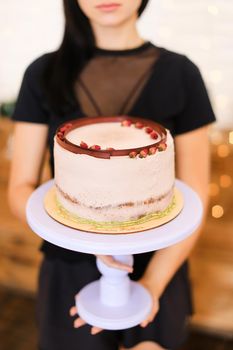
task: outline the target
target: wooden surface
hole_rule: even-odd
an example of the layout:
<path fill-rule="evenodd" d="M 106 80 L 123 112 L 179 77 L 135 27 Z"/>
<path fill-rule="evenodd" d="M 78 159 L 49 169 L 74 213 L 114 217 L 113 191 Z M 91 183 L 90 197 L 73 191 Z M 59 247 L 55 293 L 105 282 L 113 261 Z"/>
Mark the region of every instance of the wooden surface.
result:
<path fill-rule="evenodd" d="M 12 150 L 12 138 L 13 124 L 7 119 L 0 118 L 0 198 L 1 202 L 0 207 L 0 278 L 0 284 L 7 287 L 24 291 L 27 293 L 34 293 L 36 289 L 37 283 L 38 268 L 41 260 L 41 255 L 38 250 L 41 241 L 26 225 L 19 222 L 11 213 L 7 201 L 7 186 L 10 167 L 10 161 Z M 42 181 L 46 180 L 49 176 L 48 167 L 46 163 L 42 173 Z"/>
<path fill-rule="evenodd" d="M 191 257 L 191 273 L 193 288 L 194 301 L 196 312 L 192 320 L 193 324 L 200 326 L 208 330 L 215 330 L 221 333 L 225 332 L 233 335 L 233 145 L 229 144 L 229 132 L 224 132 L 221 137 L 222 139 L 219 145 L 212 145 L 212 162 L 211 183 L 210 190 L 213 186 L 215 190 L 210 191 L 210 199 L 208 217 L 200 239 Z M 221 205 L 224 210 L 224 215 L 220 218 L 214 218 L 211 214 L 211 208 L 216 205 Z M 231 179 L 230 185 L 222 181 L 222 175 L 229 175 Z M 223 153 L 220 152 L 222 145 L 227 146 L 228 152 Z M 219 155 L 227 155 L 221 158 Z"/>
<path fill-rule="evenodd" d="M 225 155 L 219 151 L 219 145 L 212 145 L 212 177 L 211 182 L 215 184 L 220 191 L 210 197 L 210 208 L 206 224 L 201 237 L 191 257 L 191 276 L 193 287 L 193 298 L 196 311 L 192 319 L 193 325 L 215 332 L 233 334 L 233 224 L 232 220 L 233 214 L 233 185 L 223 189 L 219 185 L 221 174 L 233 174 L 233 146 L 228 144 L 228 133 L 226 132 L 221 143 L 228 147 L 228 156 L 221 157 L 217 154 Z M 11 149 L 11 141 L 12 125 L 9 120 L 0 118 L 0 196 L 1 200 L 0 211 L 0 285 L 28 293 L 34 294 L 36 290 L 38 270 L 41 258 L 38 248 L 41 240 L 24 225 L 20 224 L 11 214 L 7 204 L 6 188 L 8 179 Z M 218 219 L 211 217 L 211 207 L 219 203 L 225 210 L 224 215 Z M 49 178 L 48 165 L 47 162 L 43 172 L 42 181 Z"/>

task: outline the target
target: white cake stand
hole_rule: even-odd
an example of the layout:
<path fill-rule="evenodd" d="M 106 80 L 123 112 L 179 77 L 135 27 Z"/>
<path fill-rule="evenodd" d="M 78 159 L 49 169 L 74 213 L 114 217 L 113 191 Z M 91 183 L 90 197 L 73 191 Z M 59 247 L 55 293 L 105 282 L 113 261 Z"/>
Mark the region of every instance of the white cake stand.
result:
<path fill-rule="evenodd" d="M 113 255 L 115 259 L 133 266 L 133 258 L 131 254 L 143 253 L 160 249 L 177 243 L 183 240 L 193 233 L 197 228 L 201 221 L 203 211 L 201 202 L 197 194 L 189 187 L 181 181 L 176 180 L 176 187 L 182 192 L 184 199 L 184 206 L 180 214 L 171 221 L 159 227 L 145 231 L 131 234 L 98 234 L 80 231 L 63 225 L 59 223 L 50 217 L 45 210 L 43 204 L 44 196 L 54 183 L 52 179 L 36 189 L 29 198 L 26 210 L 28 223 L 34 232 L 44 239 L 58 246 L 75 251 L 92 254 Z M 80 317 L 91 325 L 106 329 L 116 330 L 130 328 L 142 322 L 150 312 L 152 304 L 152 299 L 148 291 L 139 284 L 130 280 L 126 272 L 116 269 L 108 267 L 97 258 L 97 266 L 102 274 L 100 280 L 91 283 L 84 287 L 79 293 L 76 303 Z"/>

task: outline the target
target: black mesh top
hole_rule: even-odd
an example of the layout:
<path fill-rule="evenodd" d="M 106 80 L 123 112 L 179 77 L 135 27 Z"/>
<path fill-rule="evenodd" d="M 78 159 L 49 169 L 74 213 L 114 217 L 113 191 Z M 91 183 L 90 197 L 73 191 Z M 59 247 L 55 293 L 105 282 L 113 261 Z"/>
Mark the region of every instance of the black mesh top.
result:
<path fill-rule="evenodd" d="M 94 56 L 86 65 L 75 85 L 75 90 L 77 98 L 77 104 L 73 111 L 61 116 L 56 114 L 49 105 L 46 100 L 41 83 L 41 78 L 51 54 L 45 54 L 29 65 L 25 72 L 12 120 L 47 124 L 49 128 L 48 144 L 51 155 L 51 166 L 52 174 L 54 169 L 53 152 L 53 138 L 56 128 L 63 122 L 80 117 L 91 116 L 126 114 L 154 120 L 170 130 L 173 136 L 188 132 L 215 121 L 215 118 L 201 74 L 197 66 L 185 56 L 154 45 L 149 41 L 134 49 L 121 50 L 111 50 L 96 48 Z M 94 259 L 91 255 L 73 252 L 57 247 L 45 241 L 42 246 L 42 251 L 48 256 L 61 258 L 71 261 L 83 259 Z M 141 259 L 148 260 L 152 253 L 140 254 Z"/>

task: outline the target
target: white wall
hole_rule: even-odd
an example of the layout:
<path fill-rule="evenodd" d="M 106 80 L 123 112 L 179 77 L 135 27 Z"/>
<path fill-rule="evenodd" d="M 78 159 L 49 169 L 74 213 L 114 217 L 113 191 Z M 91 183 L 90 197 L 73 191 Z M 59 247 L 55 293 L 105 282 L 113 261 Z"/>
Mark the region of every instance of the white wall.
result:
<path fill-rule="evenodd" d="M 28 64 L 37 57 L 46 52 L 56 49 L 60 42 L 63 31 L 62 0 L 0 0 L 0 51 L 1 55 L 0 62 L 0 102 L 10 100 L 16 97 L 21 81 L 23 72 Z"/>
<path fill-rule="evenodd" d="M 188 55 L 199 67 L 205 80 L 211 99 L 221 127 L 233 127 L 233 0 L 152 0 L 140 24 L 140 28 L 143 34 L 150 38 L 157 44 Z"/>
<path fill-rule="evenodd" d="M 187 55 L 200 67 L 206 83 L 221 127 L 233 127 L 233 4 L 233 0 L 150 0 L 150 4 L 139 24 L 139 28 L 144 36 L 155 42 L 156 44 Z M 42 0 L 38 1 L 24 0 L 0 0 L 0 42 L 1 54 L 0 77 L 0 101 L 10 100 L 16 96 L 25 67 L 36 57 L 45 52 L 54 50 L 59 44 L 63 30 L 62 0 Z"/>

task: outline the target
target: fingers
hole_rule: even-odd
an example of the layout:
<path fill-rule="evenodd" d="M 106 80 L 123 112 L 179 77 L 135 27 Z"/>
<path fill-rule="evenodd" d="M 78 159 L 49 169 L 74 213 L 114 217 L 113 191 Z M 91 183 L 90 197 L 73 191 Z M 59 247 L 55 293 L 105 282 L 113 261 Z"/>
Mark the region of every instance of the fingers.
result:
<path fill-rule="evenodd" d="M 70 308 L 69 313 L 71 317 L 75 316 L 77 313 L 77 311 L 76 306 L 74 306 Z"/>
<path fill-rule="evenodd" d="M 108 256 L 106 262 L 106 264 L 110 267 L 123 270 L 128 272 L 132 272 L 133 270 L 133 268 L 132 267 L 121 262 L 116 260 L 111 256 Z"/>
<path fill-rule="evenodd" d="M 152 309 L 146 320 L 143 321 L 140 325 L 140 326 L 144 328 L 145 327 L 154 320 L 155 317 L 159 309 L 159 306 L 157 302 L 154 302 L 153 305 Z"/>
<path fill-rule="evenodd" d="M 73 324 L 74 326 L 74 328 L 78 328 L 85 325 L 86 323 L 83 319 L 79 317 L 79 318 L 76 319 Z M 94 335 L 95 335 L 101 332 L 102 330 L 103 332 L 103 329 L 98 327 L 93 326 L 91 329 L 91 334 Z"/>
<path fill-rule="evenodd" d="M 93 326 L 91 329 L 91 334 L 94 335 L 99 333 L 104 330 L 101 328 L 100 328 Z"/>
<path fill-rule="evenodd" d="M 74 326 L 74 328 L 78 328 L 86 324 L 86 322 L 82 319 L 80 317 L 76 319 L 73 324 Z"/>
<path fill-rule="evenodd" d="M 97 255 L 97 257 L 109 267 L 110 267 L 126 271 L 130 273 L 134 272 L 133 271 L 133 267 L 123 263 L 114 259 L 113 256 L 109 255 Z"/>
<path fill-rule="evenodd" d="M 85 325 L 86 323 L 83 319 L 79 317 L 79 318 L 76 319 L 73 324 L 74 326 L 74 328 L 78 328 Z M 102 330 L 103 332 L 103 329 L 98 327 L 93 326 L 91 329 L 91 334 L 94 335 L 95 335 L 101 332 Z"/>
<path fill-rule="evenodd" d="M 79 317 L 75 319 L 73 323 L 74 328 L 78 328 L 86 324 L 86 322 L 80 317 Z M 104 329 L 93 326 L 91 329 L 91 334 L 94 335 L 99 333 Z M 70 308 L 69 313 L 72 318 L 74 316 L 77 315 L 77 310 L 76 306 L 74 306 Z"/>

